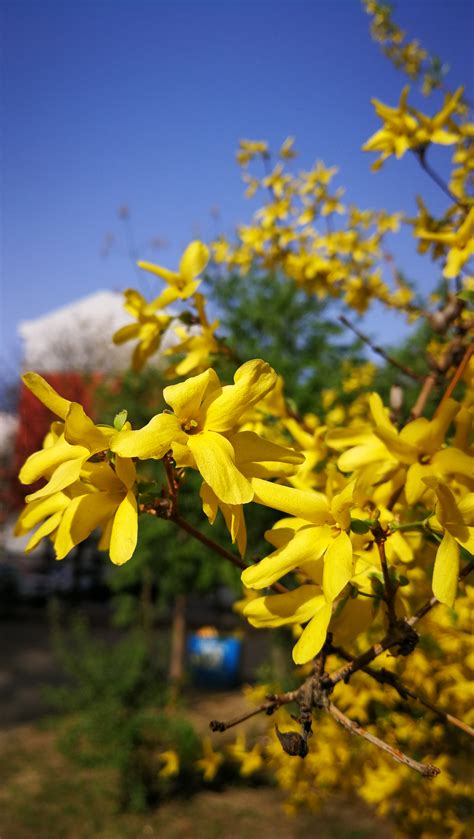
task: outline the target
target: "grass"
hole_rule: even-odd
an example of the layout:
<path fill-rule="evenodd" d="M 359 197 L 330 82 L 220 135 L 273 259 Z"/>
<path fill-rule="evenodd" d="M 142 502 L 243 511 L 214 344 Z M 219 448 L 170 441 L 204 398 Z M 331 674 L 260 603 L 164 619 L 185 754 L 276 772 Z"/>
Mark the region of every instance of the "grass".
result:
<path fill-rule="evenodd" d="M 247 839 L 252 835 L 271 836 L 277 839 L 292 839 L 304 834 L 322 839 L 374 839 L 380 835 L 381 827 L 365 809 L 334 799 L 318 815 L 303 813 L 289 818 L 281 810 L 282 797 L 277 790 L 269 788 L 229 788 L 221 792 L 203 791 L 188 799 L 171 801 L 144 815 L 118 812 L 115 772 L 109 769 L 82 769 L 72 764 L 57 751 L 54 731 L 39 726 L 23 725 L 0 734 L 0 839 L 133 839 L 140 837 L 158 837 L 162 839 L 221 839 Z M 383 832 L 388 839 L 390 833 L 384 825 Z"/>

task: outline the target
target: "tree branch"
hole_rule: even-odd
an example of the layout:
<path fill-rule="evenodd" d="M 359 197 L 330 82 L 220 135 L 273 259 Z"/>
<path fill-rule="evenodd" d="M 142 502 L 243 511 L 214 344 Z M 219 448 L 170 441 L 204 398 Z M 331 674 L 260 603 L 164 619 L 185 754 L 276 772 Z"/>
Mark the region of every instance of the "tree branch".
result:
<path fill-rule="evenodd" d="M 269 716 L 273 714 L 281 705 L 290 703 L 294 701 L 298 698 L 299 690 L 300 689 L 277 695 L 269 695 L 266 702 L 262 703 L 255 709 L 230 720 L 227 722 L 213 720 L 208 724 L 212 731 L 217 732 L 223 732 L 230 728 L 235 726 L 261 713 L 264 713 Z"/>
<path fill-rule="evenodd" d="M 440 770 L 432 764 L 423 764 L 411 758 L 399 750 L 394 748 L 368 731 L 345 715 L 337 706 L 330 702 L 327 710 L 332 717 L 348 731 L 352 734 L 358 735 L 387 753 L 396 761 L 417 771 L 424 777 L 432 778 L 439 774 Z"/>
<path fill-rule="evenodd" d="M 474 349 L 474 344 L 470 343 L 465 352 L 463 357 L 442 398 L 436 409 L 434 416 L 436 416 L 445 402 L 450 398 L 456 386 L 462 377 L 466 369 Z"/>
<path fill-rule="evenodd" d="M 471 736 L 474 736 L 474 729 L 463 721 L 439 708 L 419 694 L 416 693 L 403 682 L 399 678 L 395 673 L 385 668 L 377 669 L 367 666 L 361 668 L 362 672 L 376 680 L 380 684 L 386 684 L 394 688 L 402 699 L 406 702 L 409 698 L 420 703 L 446 722 L 455 726 Z M 348 661 L 352 660 L 350 654 L 342 648 L 334 645 L 331 649 L 331 651 Z"/>
<path fill-rule="evenodd" d="M 358 657 L 351 659 L 348 663 L 329 675 L 325 681 L 328 687 L 333 687 L 341 681 L 346 681 L 356 672 L 369 664 L 389 648 L 398 644 L 403 643 L 403 632 L 413 628 L 426 614 L 440 602 L 437 598 L 433 596 L 409 618 L 404 618 L 400 621 L 398 621 L 394 631 L 390 631 L 381 641 L 374 644 Z M 461 571 L 459 575 L 459 580 L 464 579 L 474 568 L 474 562 L 469 562 Z"/>
<path fill-rule="evenodd" d="M 248 566 L 242 559 L 232 552 L 228 551 L 216 542 L 202 533 L 178 514 L 173 514 L 170 518 L 176 525 L 214 552 L 229 561 L 241 570 L 245 570 Z M 280 583 L 276 582 L 269 587 L 278 593 L 287 593 L 288 589 Z"/>
<path fill-rule="evenodd" d="M 388 355 L 384 349 L 379 346 L 374 344 L 368 336 L 363 333 L 342 314 L 339 318 L 340 322 L 350 329 L 365 343 L 370 347 L 373 352 L 381 356 L 386 362 L 400 370 L 405 375 L 417 381 L 423 381 L 424 377 L 415 371 L 399 362 L 391 356 Z"/>

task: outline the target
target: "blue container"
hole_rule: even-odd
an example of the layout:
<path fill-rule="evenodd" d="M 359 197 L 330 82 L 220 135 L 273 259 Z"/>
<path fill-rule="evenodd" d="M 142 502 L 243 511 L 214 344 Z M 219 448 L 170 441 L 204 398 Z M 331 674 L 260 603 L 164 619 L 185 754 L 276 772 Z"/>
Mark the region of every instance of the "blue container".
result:
<path fill-rule="evenodd" d="M 188 637 L 187 650 L 192 677 L 195 684 L 202 687 L 233 687 L 240 683 L 241 640 L 236 638 L 203 637 L 195 634 Z"/>

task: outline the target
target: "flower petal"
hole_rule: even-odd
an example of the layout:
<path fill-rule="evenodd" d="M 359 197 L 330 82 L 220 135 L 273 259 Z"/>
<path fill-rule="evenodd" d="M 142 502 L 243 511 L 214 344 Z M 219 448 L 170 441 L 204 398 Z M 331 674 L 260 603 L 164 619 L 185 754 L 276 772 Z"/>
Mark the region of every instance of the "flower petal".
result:
<path fill-rule="evenodd" d="M 115 467 L 116 475 L 129 491 L 132 488 L 136 480 L 136 469 L 132 460 L 128 458 L 123 458 L 117 455 L 115 459 Z"/>
<path fill-rule="evenodd" d="M 152 273 L 163 279 L 168 283 L 175 286 L 180 280 L 180 275 L 177 273 L 165 268 L 146 261 L 141 260 L 137 262 L 137 266 L 142 269 Z"/>
<path fill-rule="evenodd" d="M 61 521 L 62 513 L 58 511 L 44 521 L 43 523 L 33 534 L 25 547 L 25 552 L 28 553 L 34 549 L 44 537 L 53 533 L 56 529 Z"/>
<path fill-rule="evenodd" d="M 126 496 L 120 504 L 114 517 L 110 539 L 109 555 L 112 562 L 117 565 L 121 565 L 130 559 L 136 548 L 138 532 L 138 522 L 137 503 L 136 498 L 133 492 L 129 490 Z"/>
<path fill-rule="evenodd" d="M 248 601 L 243 609 L 243 613 L 251 625 L 258 627 L 274 627 L 299 623 L 304 623 L 311 619 L 320 606 L 327 603 L 318 586 L 310 585 L 303 585 L 298 588 L 287 593 L 261 597 Z"/>
<path fill-rule="evenodd" d="M 104 492 L 99 492 L 74 497 L 64 513 L 55 538 L 55 549 L 57 558 L 62 559 L 78 544 L 88 537 L 95 529 L 103 524 L 110 516 L 114 514 L 123 497 L 120 493 L 112 494 Z"/>
<path fill-rule="evenodd" d="M 42 520 L 51 516 L 55 513 L 63 510 L 70 503 L 70 499 L 61 491 L 53 495 L 33 501 L 26 505 L 22 511 L 16 523 L 14 532 L 17 537 L 26 533 L 34 527 Z"/>
<path fill-rule="evenodd" d="M 234 376 L 235 384 L 223 387 L 221 394 L 208 396 L 202 408 L 205 419 L 204 428 L 216 431 L 227 431 L 237 424 L 243 414 L 251 407 L 261 400 L 270 392 L 277 382 L 277 375 L 268 363 L 260 359 L 254 359 L 243 364 L 236 372 Z"/>
<path fill-rule="evenodd" d="M 352 575 L 352 543 L 347 533 L 341 532 L 335 539 L 331 539 L 324 557 L 323 588 L 326 599 L 330 602 L 334 601 L 350 579 Z"/>
<path fill-rule="evenodd" d="M 113 343 L 117 345 L 120 345 L 130 340 L 134 339 L 138 337 L 140 328 L 140 324 L 136 323 L 128 324 L 122 327 L 115 332 L 112 337 Z"/>
<path fill-rule="evenodd" d="M 179 269 L 182 278 L 189 282 L 199 275 L 205 268 L 209 260 L 209 249 L 200 241 L 193 241 L 188 246 L 181 257 Z"/>
<path fill-rule="evenodd" d="M 163 390 L 163 396 L 167 404 L 171 406 L 176 416 L 182 419 L 198 419 L 200 412 L 201 404 L 205 396 L 216 391 L 221 392 L 221 386 L 216 372 L 211 368 L 197 375 L 177 384 L 168 386 Z"/>
<path fill-rule="evenodd" d="M 296 664 L 304 664 L 313 659 L 322 648 L 325 642 L 327 634 L 327 629 L 331 618 L 332 610 L 331 604 L 327 603 L 322 595 L 317 612 L 305 628 L 293 649 L 293 659 Z"/>
<path fill-rule="evenodd" d="M 254 432 L 250 431 L 243 431 L 235 434 L 230 439 L 235 452 L 236 460 L 242 468 L 246 465 L 256 463 L 264 463 L 270 468 L 277 467 L 282 463 L 286 463 L 292 465 L 298 465 L 304 462 L 305 457 L 302 453 L 290 448 L 279 445 L 263 438 Z"/>
<path fill-rule="evenodd" d="M 233 505 L 247 503 L 252 500 L 254 493 L 252 486 L 235 465 L 234 452 L 231 443 L 220 434 L 210 431 L 205 431 L 194 435 L 190 435 L 188 439 L 188 446 L 194 456 L 198 470 L 220 500 Z"/>
<path fill-rule="evenodd" d="M 291 540 L 254 566 L 245 569 L 241 576 L 243 584 L 248 588 L 262 589 L 269 586 L 277 580 L 304 563 L 321 557 L 331 540 L 331 532 L 328 526 L 318 527 L 308 526 L 296 532 Z"/>
<path fill-rule="evenodd" d="M 64 489 L 74 483 L 79 477 L 80 473 L 85 457 L 61 463 L 57 468 L 48 483 L 43 487 L 35 492 L 28 495 L 25 500 L 29 502 L 51 495 Z"/>
<path fill-rule="evenodd" d="M 50 410 L 60 418 L 65 419 L 70 407 L 72 403 L 68 400 L 61 397 L 39 374 L 32 372 L 27 372 L 21 377 L 27 388 Z"/>
<path fill-rule="evenodd" d="M 460 553 L 458 545 L 456 541 L 450 533 L 446 530 L 437 552 L 433 573 L 432 586 L 435 597 L 441 602 L 452 607 L 455 601 L 457 590 L 458 577 L 459 573 Z"/>
<path fill-rule="evenodd" d="M 253 501 L 263 505 L 306 520 L 311 523 L 320 525 L 332 520 L 328 502 L 323 493 L 307 491 L 285 486 L 257 478 L 252 478 L 251 483 L 255 492 Z"/>
<path fill-rule="evenodd" d="M 64 431 L 65 439 L 72 444 L 87 446 L 90 454 L 94 454 L 100 451 L 108 450 L 110 438 L 114 435 L 115 431 L 113 428 L 100 427 L 96 426 L 93 422 L 86 414 L 82 406 L 73 402 L 66 418 Z"/>
<path fill-rule="evenodd" d="M 19 474 L 19 479 L 22 483 L 27 484 L 33 483 L 41 477 L 49 474 L 61 464 L 79 458 L 84 458 L 89 457 L 89 450 L 83 446 L 77 445 L 71 445 L 63 439 L 61 439 L 51 447 L 34 453 L 30 455 L 22 467 Z"/>
<path fill-rule="evenodd" d="M 110 442 L 110 449 L 122 457 L 155 458 L 162 458 L 171 447 L 172 442 L 176 440 L 186 442 L 186 436 L 183 432 L 178 418 L 170 414 L 162 413 L 154 417 L 141 429 L 134 431 L 121 431 L 114 435 Z"/>

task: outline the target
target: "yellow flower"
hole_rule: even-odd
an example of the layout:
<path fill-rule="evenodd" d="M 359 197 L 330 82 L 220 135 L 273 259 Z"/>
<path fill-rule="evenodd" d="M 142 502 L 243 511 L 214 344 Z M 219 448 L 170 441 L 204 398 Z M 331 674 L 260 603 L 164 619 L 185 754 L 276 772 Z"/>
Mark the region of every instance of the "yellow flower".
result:
<path fill-rule="evenodd" d="M 328 627 L 332 612 L 332 606 L 321 593 L 320 587 L 315 585 L 301 585 L 296 589 L 285 594 L 279 594 L 248 600 L 243 609 L 243 613 L 251 625 L 260 628 L 277 627 L 287 625 L 296 625 L 308 622 L 293 649 L 293 658 L 296 664 L 303 664 L 311 660 L 321 649 L 325 641 Z"/>
<path fill-rule="evenodd" d="M 470 554 L 474 555 L 474 493 L 468 493 L 458 503 L 448 487 L 441 483 L 434 481 L 437 500 L 435 511 L 437 520 L 429 519 L 434 529 L 444 531 L 442 540 L 437 551 L 432 582 L 433 592 L 437 599 L 449 606 L 453 606 L 456 596 L 459 572 L 460 558 L 460 546 Z"/>
<path fill-rule="evenodd" d="M 205 313 L 203 295 L 196 293 L 195 300 L 200 322 L 201 330 L 200 334 L 189 334 L 188 330 L 183 327 L 178 327 L 174 330 L 182 342 L 168 349 L 167 355 L 185 354 L 185 358 L 167 369 L 166 374 L 167 378 L 176 378 L 199 372 L 208 367 L 210 355 L 219 351 L 219 344 L 214 335 L 219 325 L 219 321 L 215 320 L 210 324 Z"/>
<path fill-rule="evenodd" d="M 220 766 L 224 759 L 223 754 L 213 751 L 211 739 L 208 735 L 202 740 L 203 748 L 203 757 L 196 761 L 196 765 L 202 770 L 204 779 L 206 781 L 212 781 L 216 775 Z"/>
<path fill-rule="evenodd" d="M 271 531 L 265 535 L 267 539 L 277 545 L 277 550 L 256 565 L 248 568 L 242 574 L 242 582 L 249 588 L 265 588 L 296 568 L 304 566 L 305 573 L 319 584 L 322 576 L 322 586 L 327 602 L 332 602 L 338 595 L 352 576 L 352 543 L 347 532 L 350 527 L 350 507 L 355 506 L 352 499 L 353 483 L 349 483 L 340 493 L 335 494 L 331 501 L 323 493 L 300 490 L 264 481 L 254 477 L 252 483 L 255 492 L 254 501 L 295 516 L 295 529 L 285 533 Z M 282 543 L 281 536 L 290 537 Z"/>
<path fill-rule="evenodd" d="M 305 457 L 291 448 L 284 447 L 262 438 L 252 431 L 242 431 L 228 437 L 234 451 L 236 468 L 247 478 L 259 477 L 263 479 L 267 478 L 286 477 L 293 474 Z M 203 482 L 200 493 L 203 505 L 203 510 L 212 525 L 215 521 L 219 508 L 222 512 L 226 525 L 232 537 L 232 543 L 236 542 L 242 557 L 245 553 L 247 537 L 245 521 L 242 504 L 234 505 L 227 504 L 220 500 L 216 494 L 208 484 Z"/>
<path fill-rule="evenodd" d="M 456 143 L 459 137 L 459 131 L 447 130 L 444 127 L 458 107 L 464 89 L 459 87 L 455 94 L 446 96 L 444 106 L 432 119 L 407 105 L 407 98 L 409 91 L 409 86 L 405 86 L 401 94 L 398 108 L 391 108 L 373 98 L 372 102 L 377 114 L 384 123 L 383 128 L 372 135 L 362 148 L 366 151 L 379 151 L 382 155 L 371 168 L 378 169 L 389 156 L 394 155 L 398 158 L 402 157 L 408 149 L 421 149 L 429 143 L 448 145 Z"/>
<path fill-rule="evenodd" d="M 210 369 L 181 383 L 165 387 L 163 394 L 165 401 L 173 408 L 174 414 L 163 413 L 156 416 L 140 431 L 121 431 L 112 440 L 111 449 L 124 457 L 161 458 L 171 449 L 177 465 L 197 469 L 220 501 L 232 505 L 247 503 L 252 500 L 254 491 L 250 481 L 236 465 L 236 454 L 229 436 L 233 433 L 245 411 L 265 397 L 274 386 L 277 379 L 275 371 L 264 361 L 257 359 L 245 363 L 235 373 L 233 385 L 222 386 L 214 370 Z"/>
<path fill-rule="evenodd" d="M 443 274 L 446 278 L 451 279 L 456 278 L 459 274 L 462 268 L 474 253 L 474 206 L 469 211 L 459 228 L 440 232 L 433 232 L 421 229 L 417 229 L 416 234 L 420 239 L 439 243 L 449 248 L 449 250 Z"/>
<path fill-rule="evenodd" d="M 239 148 L 236 154 L 236 159 L 241 166 L 247 166 L 250 161 L 257 155 L 261 155 L 264 159 L 268 157 L 268 145 L 266 141 L 255 141 L 244 139 L 239 140 Z"/>
<path fill-rule="evenodd" d="M 99 528 L 103 530 L 98 549 L 108 551 L 113 564 L 121 565 L 130 559 L 136 547 L 138 526 L 137 505 L 134 489 L 136 477 L 133 461 L 116 456 L 113 469 L 107 462 L 82 464 L 80 478 L 64 490 L 29 501 L 20 515 L 15 528 L 16 536 L 25 534 L 42 522 L 29 541 L 26 550 L 32 550 L 44 536 L 49 536 L 53 543 L 57 559 L 62 559 L 77 545 Z"/>
<path fill-rule="evenodd" d="M 378 394 L 373 393 L 370 398 L 370 406 L 375 425 L 372 433 L 368 427 L 343 429 L 330 433 L 327 438 L 328 444 L 336 448 L 348 448 L 338 459 L 338 467 L 344 472 L 356 472 L 356 494 L 366 492 L 368 488 L 389 479 L 401 469 L 406 472 L 405 491 L 406 499 L 410 505 L 417 503 L 428 490 L 425 478 L 434 477 L 442 479 L 449 475 L 459 475 L 465 480 L 472 480 L 473 462 L 469 454 L 456 446 L 445 447 L 444 440 L 451 423 L 458 413 L 461 406 L 450 398 L 446 401 L 433 419 L 419 418 L 408 423 L 399 431 L 392 424 Z"/>
<path fill-rule="evenodd" d="M 252 749 L 247 752 L 245 736 L 240 734 L 236 739 L 235 743 L 228 746 L 228 750 L 232 757 L 241 764 L 240 771 L 240 776 L 247 777 L 263 768 L 264 764 L 261 752 L 261 745 L 257 742 Z"/>
<path fill-rule="evenodd" d="M 175 750 L 168 750 L 161 752 L 160 757 L 164 764 L 158 774 L 162 777 L 172 777 L 179 774 L 180 765 L 179 756 Z"/>
<path fill-rule="evenodd" d="M 166 314 L 157 312 L 161 305 L 160 301 L 161 295 L 149 304 L 139 292 L 133 289 L 128 289 L 124 292 L 125 302 L 124 307 L 136 319 L 137 323 L 128 324 L 116 331 L 112 337 L 114 343 L 119 345 L 131 340 L 138 339 L 138 343 L 134 350 L 132 357 L 132 366 L 135 371 L 140 371 L 148 358 L 154 354 L 159 348 L 163 334 L 171 323 L 172 317 Z"/>
<path fill-rule="evenodd" d="M 64 421 L 64 425 L 55 424 L 55 433 L 47 438 L 47 447 L 29 456 L 19 473 L 19 480 L 25 484 L 35 483 L 41 477 L 49 478 L 47 484 L 37 491 L 27 496 L 27 502 L 46 497 L 63 490 L 78 479 L 83 465 L 89 458 L 109 449 L 109 440 L 116 430 L 106 426 L 96 426 L 86 414 L 80 404 L 64 399 L 38 374 L 28 371 L 22 378 L 24 383 L 28 388 L 43 404 Z"/>
<path fill-rule="evenodd" d="M 173 272 L 163 267 L 144 261 L 139 261 L 137 266 L 158 276 L 166 282 L 168 287 L 154 302 L 156 308 L 163 308 L 178 299 L 186 299 L 195 293 L 199 286 L 201 281 L 198 277 L 205 268 L 209 260 L 209 250 L 201 241 L 193 241 L 186 249 L 181 258 L 178 272 Z"/>

